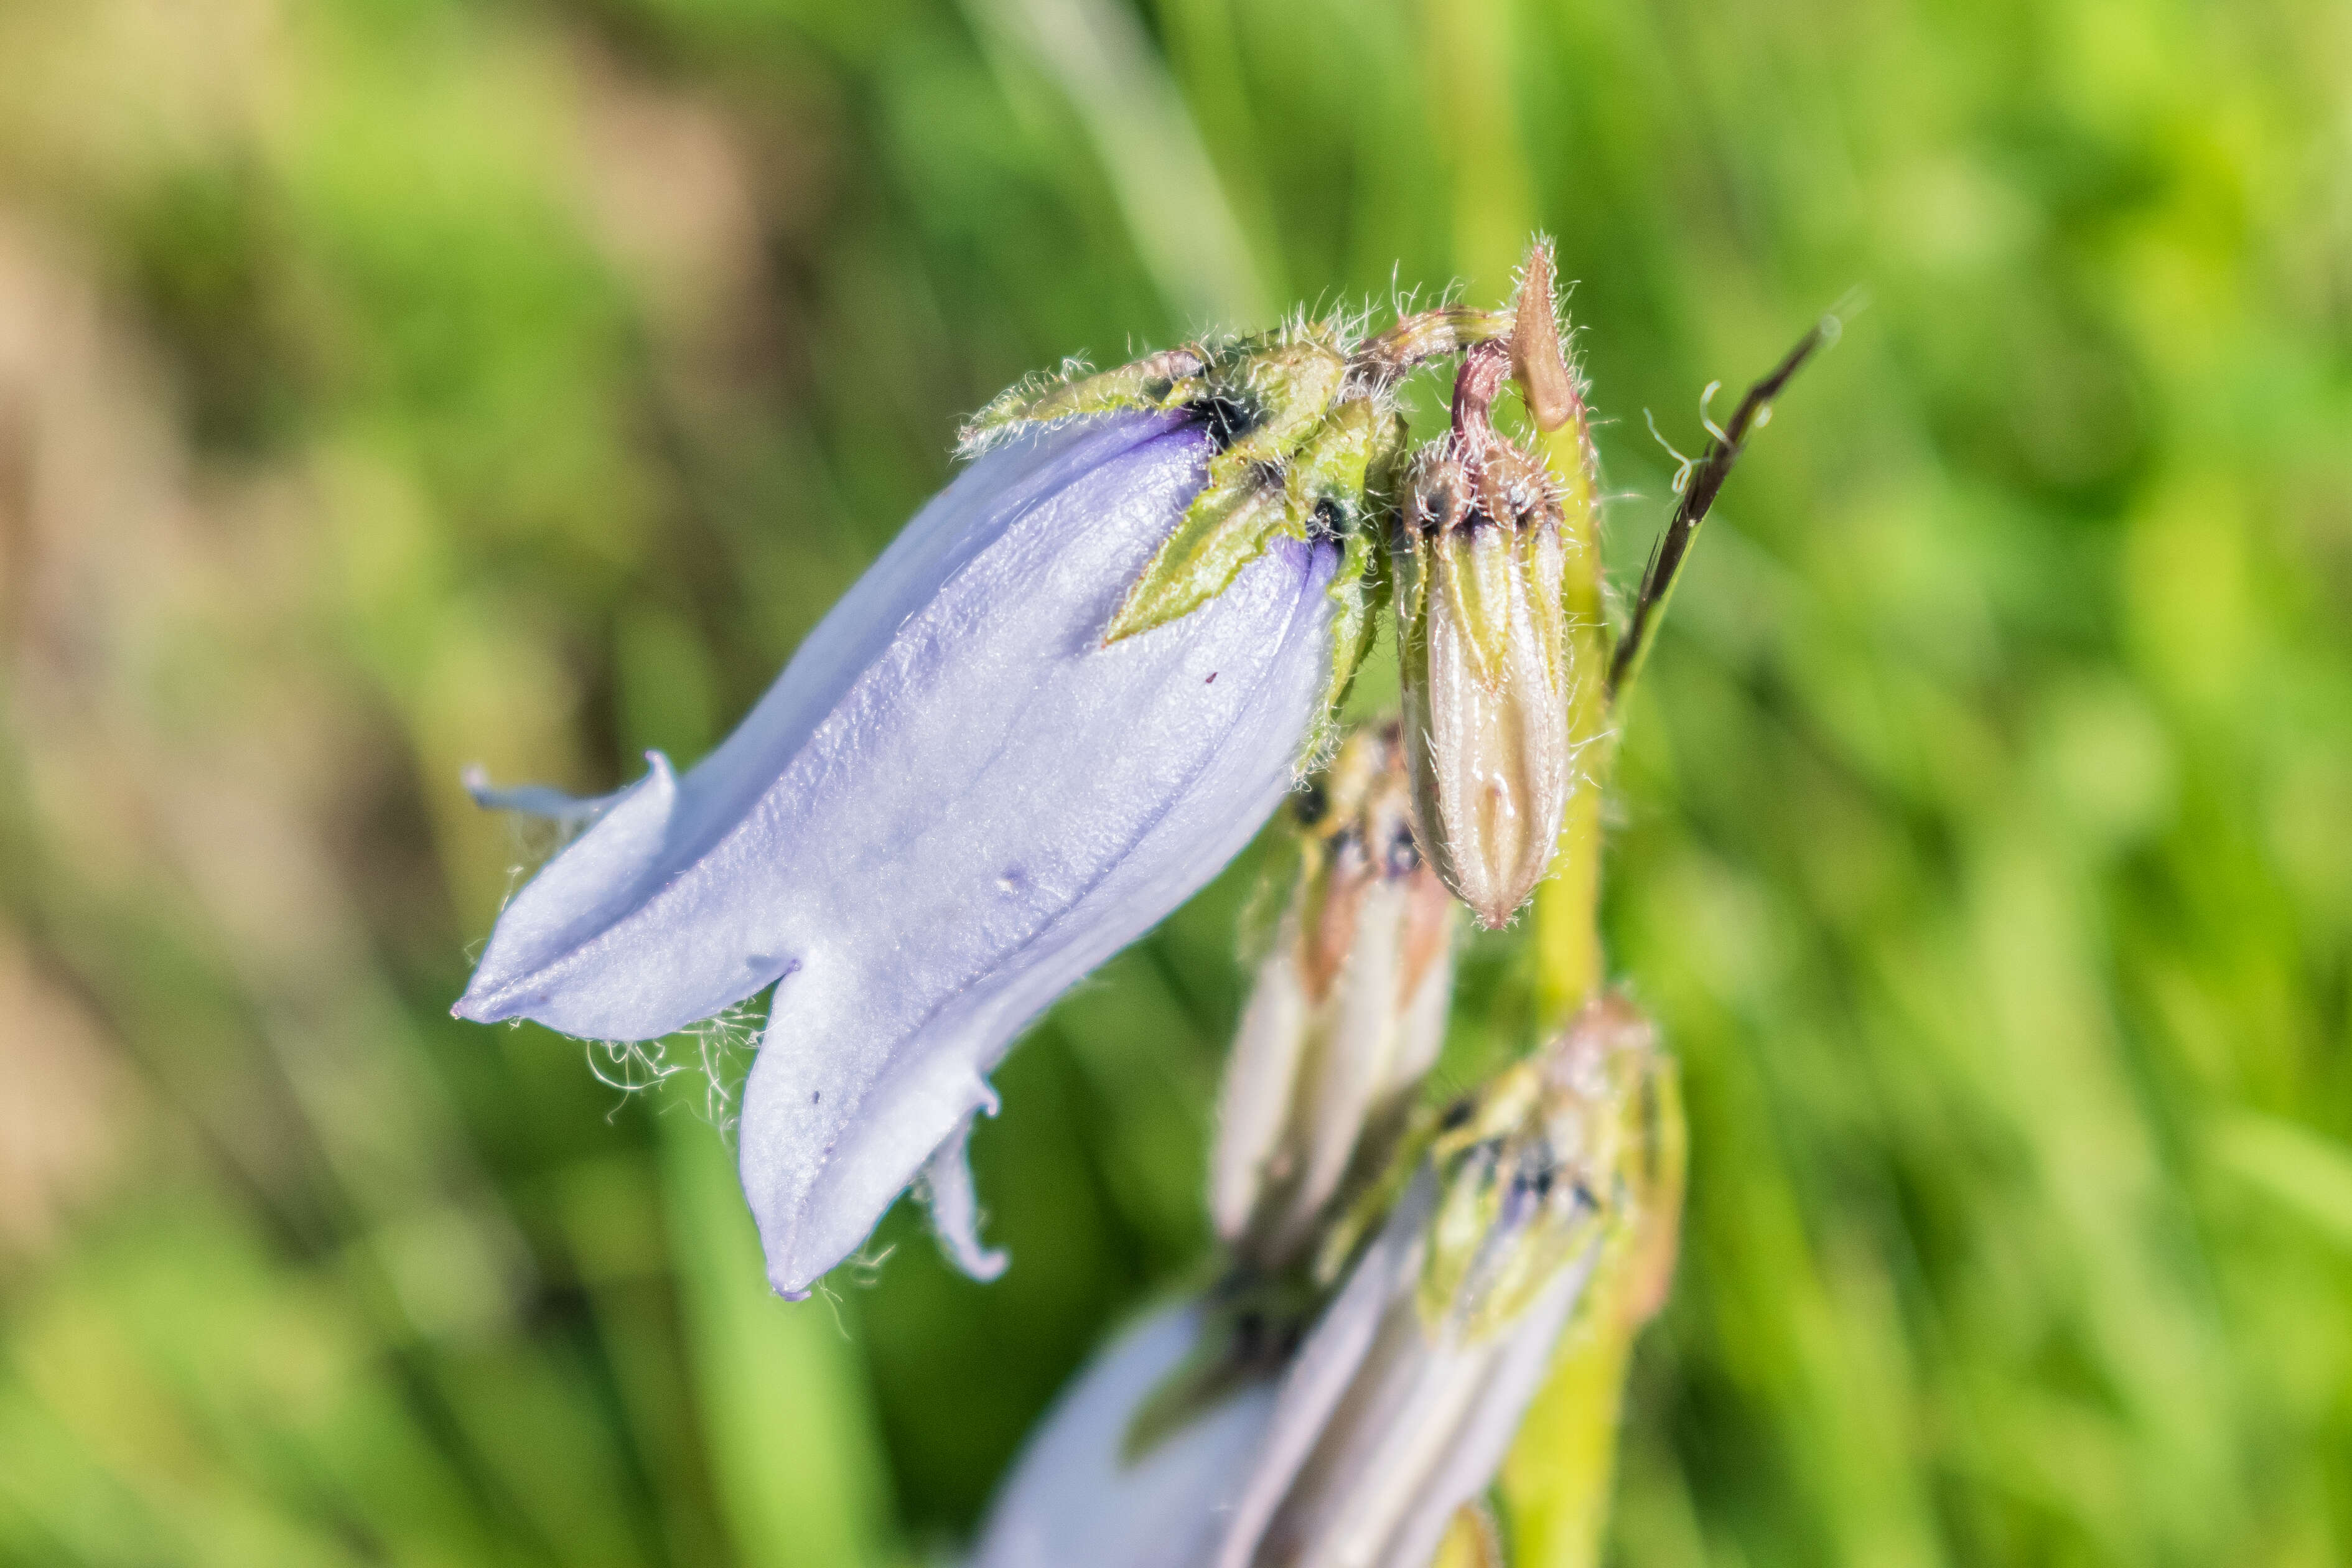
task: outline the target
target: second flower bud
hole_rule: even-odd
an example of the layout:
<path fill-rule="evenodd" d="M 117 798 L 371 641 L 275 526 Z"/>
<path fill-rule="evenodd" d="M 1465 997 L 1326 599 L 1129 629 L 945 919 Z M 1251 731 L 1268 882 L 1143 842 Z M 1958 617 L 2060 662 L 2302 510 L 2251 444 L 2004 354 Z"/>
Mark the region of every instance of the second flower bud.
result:
<path fill-rule="evenodd" d="M 1261 963 L 1227 1068 L 1211 1173 L 1211 1210 L 1219 1233 L 1247 1266 L 1273 1273 L 1300 1259 L 1317 1242 L 1318 1221 L 1387 1161 L 1419 1085 L 1440 1054 L 1451 991 L 1454 903 L 1414 845 L 1401 730 L 1393 721 L 1357 730 L 1283 816 L 1296 867 L 1273 945 Z"/>
<path fill-rule="evenodd" d="M 1490 406 L 1511 366 L 1508 348 L 1487 343 L 1468 352 L 1456 383 L 1452 433 L 1416 458 L 1405 489 L 1394 553 L 1404 724 L 1417 827 L 1425 852 L 1444 883 L 1491 929 L 1506 924 L 1547 870 L 1556 846 L 1574 773 L 1568 715 L 1571 669 L 1563 593 L 1567 545 L 1559 493 L 1540 459 L 1506 440 L 1492 427 Z"/>

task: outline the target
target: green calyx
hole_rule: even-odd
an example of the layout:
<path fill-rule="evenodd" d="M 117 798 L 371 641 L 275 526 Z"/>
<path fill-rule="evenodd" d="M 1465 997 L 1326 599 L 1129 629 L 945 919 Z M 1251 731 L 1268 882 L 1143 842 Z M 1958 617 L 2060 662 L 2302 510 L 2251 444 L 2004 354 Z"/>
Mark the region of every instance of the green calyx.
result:
<path fill-rule="evenodd" d="M 1604 1182 L 1598 1193 L 1588 1186 L 1570 1152 L 1555 1145 L 1538 1130 L 1479 1143 L 1445 1163 L 1439 1209 L 1432 1223 L 1417 1303 L 1425 1324 L 1450 1324 L 1468 1341 L 1487 1339 L 1523 1315 L 1561 1268 L 1573 1264 L 1605 1237 L 1607 1217 L 1622 1206 L 1612 1185 Z"/>
<path fill-rule="evenodd" d="M 1335 543 L 1342 555 L 1329 589 L 1336 606 L 1328 710 L 1336 710 L 1370 647 L 1386 584 L 1381 542 L 1396 501 L 1408 437 L 1389 395 L 1395 378 L 1422 360 L 1508 331 L 1508 318 L 1451 310 L 1409 318 L 1370 342 L 1358 342 L 1336 323 L 1297 322 L 1274 332 L 1218 344 L 1194 343 L 1152 354 L 1126 366 L 1048 385 L 1017 387 L 996 399 L 967 426 L 963 445 L 971 451 L 1024 428 L 1113 412 L 1189 410 L 1197 415 L 1216 443 L 1203 487 L 1130 587 L 1104 633 L 1106 646 L 1174 622 L 1218 596 L 1277 539 Z"/>
<path fill-rule="evenodd" d="M 1427 1150 L 1439 1183 L 1439 1203 L 1430 1223 L 1416 1304 L 1424 1324 L 1446 1325 L 1470 1342 L 1489 1338 L 1522 1315 L 1566 1268 L 1613 1258 L 1641 1245 L 1668 1207 L 1679 1210 L 1678 1167 L 1671 1204 L 1664 1197 L 1667 1144 L 1661 1109 L 1673 1070 L 1650 1047 L 1647 1025 L 1612 998 L 1592 1008 L 1541 1056 L 1516 1064 L 1456 1109 L 1456 1124 L 1439 1132 Z"/>
<path fill-rule="evenodd" d="M 1344 400 L 1295 462 L 1286 489 L 1287 513 L 1306 520 L 1305 538 L 1337 538 L 1343 554 L 1328 591 L 1337 606 L 1333 623 L 1334 658 L 1326 711 L 1336 711 L 1373 640 L 1378 609 L 1388 590 L 1381 540 L 1393 505 L 1408 438 L 1402 416 L 1380 408 L 1368 397 Z"/>
<path fill-rule="evenodd" d="M 1207 482 L 1129 593 L 1104 635 L 1107 645 L 1172 622 L 1218 595 L 1277 538 L 1308 539 L 1317 523 L 1311 507 L 1332 493 L 1360 517 L 1368 452 L 1360 420 L 1336 416 L 1347 361 L 1333 344 L 1310 338 L 1248 349 L 1202 373 L 1189 405 L 1202 410 L 1220 445 L 1208 465 Z"/>
<path fill-rule="evenodd" d="M 960 445 L 967 455 L 985 449 L 999 439 L 1025 428 L 1110 412 L 1172 409 L 1194 402 L 1203 395 L 1202 374 L 1212 362 L 1211 352 L 1197 343 L 1162 351 L 1117 369 L 1085 376 L 1070 377 L 1040 387 L 1032 381 L 1009 389 L 992 401 L 962 430 Z"/>

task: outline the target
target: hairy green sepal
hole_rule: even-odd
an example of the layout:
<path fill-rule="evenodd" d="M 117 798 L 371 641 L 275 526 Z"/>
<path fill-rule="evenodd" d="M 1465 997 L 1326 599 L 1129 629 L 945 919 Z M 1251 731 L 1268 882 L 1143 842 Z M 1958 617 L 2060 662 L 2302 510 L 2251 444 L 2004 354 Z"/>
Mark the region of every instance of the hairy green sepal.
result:
<path fill-rule="evenodd" d="M 1152 354 L 1118 369 L 1066 380 L 1040 388 L 1033 382 L 1011 388 L 992 401 L 964 428 L 961 444 L 969 453 L 1026 426 L 1119 411 L 1144 411 L 1181 407 L 1203 396 L 1202 374 L 1212 363 L 1212 353 L 1199 345 L 1184 345 Z"/>
<path fill-rule="evenodd" d="M 1205 485 L 1124 596 L 1104 634 L 1105 646 L 1174 622 L 1218 596 L 1276 539 L 1336 542 L 1343 556 L 1329 590 L 1336 605 L 1328 706 L 1336 709 L 1369 649 L 1385 583 L 1379 543 L 1394 500 L 1406 438 L 1403 421 L 1350 368 L 1347 342 L 1330 326 L 1307 324 L 1219 346 L 1188 345 L 1153 354 L 1129 365 L 1045 387 L 1015 387 L 989 405 L 964 432 L 966 447 L 979 447 L 1023 427 L 1115 412 L 1186 409 L 1196 411 L 1221 444 L 1209 463 Z"/>
<path fill-rule="evenodd" d="M 1308 537 L 1337 535 L 1343 556 L 1328 591 L 1335 603 L 1332 669 L 1326 712 L 1336 712 L 1373 641 L 1379 608 L 1388 591 L 1383 542 L 1409 440 L 1403 417 L 1364 398 L 1342 402 L 1292 468 L 1290 506 L 1307 520 Z"/>
<path fill-rule="evenodd" d="M 1344 440 L 1335 442 L 1326 433 L 1345 372 L 1345 360 L 1327 344 L 1307 341 L 1276 345 L 1212 368 L 1204 377 L 1201 405 L 1226 426 L 1228 443 L 1210 459 L 1206 485 L 1135 583 L 1104 634 L 1107 645 L 1177 620 L 1221 594 L 1276 537 L 1308 538 L 1311 519 L 1299 510 L 1300 488 L 1293 482 L 1301 464 L 1345 466 Z"/>

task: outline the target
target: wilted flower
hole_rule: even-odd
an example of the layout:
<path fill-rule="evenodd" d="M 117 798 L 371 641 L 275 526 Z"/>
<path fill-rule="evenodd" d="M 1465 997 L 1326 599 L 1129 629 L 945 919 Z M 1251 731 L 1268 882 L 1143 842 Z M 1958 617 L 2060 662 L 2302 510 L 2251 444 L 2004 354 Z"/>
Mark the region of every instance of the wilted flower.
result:
<path fill-rule="evenodd" d="M 1540 459 L 1505 440 L 1493 427 L 1488 410 L 1512 363 L 1508 348 L 1495 342 L 1469 351 L 1457 379 L 1452 432 L 1416 459 L 1407 486 L 1396 552 L 1398 637 L 1406 729 L 1417 817 L 1424 848 L 1449 887 L 1492 929 L 1507 922 L 1545 872 L 1554 851 L 1573 773 L 1569 729 L 1570 681 L 1591 674 L 1571 670 L 1563 598 L 1566 544 L 1559 498 Z"/>
<path fill-rule="evenodd" d="M 1403 1193 L 1301 1341 L 1292 1344 L 1279 1295 L 1213 1295 L 1203 1306 L 1155 1320 L 1084 1376 L 1024 1451 L 982 1531 L 980 1568 L 1060 1568 L 1068 1563 L 1210 1565 L 1215 1568 L 1421 1568 L 1485 1492 L 1562 1347 L 1590 1322 L 1613 1329 L 1654 1307 L 1677 1218 L 1671 1068 L 1638 1015 L 1613 999 L 1589 1008 L 1557 1042 L 1450 1109 L 1405 1165 Z M 1150 1534 L 1130 1526 L 1128 1510 L 1150 1520 Z"/>
<path fill-rule="evenodd" d="M 1253 1267 L 1272 1271 L 1292 1263 L 1312 1244 L 1318 1217 L 1356 1182 L 1382 1169 L 1410 1110 L 1412 1093 L 1440 1053 L 1451 993 L 1454 901 L 1416 848 L 1401 730 L 1393 721 L 1352 733 L 1325 772 L 1283 814 L 1296 857 L 1290 889 L 1272 946 L 1261 963 L 1227 1065 L 1211 1172 L 1211 1214 L 1220 1235 Z"/>
<path fill-rule="evenodd" d="M 950 1256 L 983 1278 L 1003 1262 L 981 1247 L 964 1145 L 975 1116 L 995 1107 L 986 1079 L 1023 1025 L 1075 980 L 1146 931 L 1239 850 L 1289 786 L 1309 735 L 1356 666 L 1369 631 L 1373 510 L 1383 509 L 1402 428 L 1383 391 L 1403 363 L 1507 324 L 1456 312 L 1414 319 L 1359 350 L 1321 326 L 1157 354 L 1118 371 L 998 400 L 967 436 L 974 463 L 924 510 L 813 633 L 738 731 L 682 778 L 656 753 L 647 778 L 593 807 L 593 824 L 509 904 L 457 1013 L 481 1021 L 527 1017 L 588 1038 L 650 1039 L 776 985 L 767 1032 L 744 1094 L 740 1167 L 778 1290 L 797 1295 L 858 1246 L 896 1194 L 920 1175 Z"/>

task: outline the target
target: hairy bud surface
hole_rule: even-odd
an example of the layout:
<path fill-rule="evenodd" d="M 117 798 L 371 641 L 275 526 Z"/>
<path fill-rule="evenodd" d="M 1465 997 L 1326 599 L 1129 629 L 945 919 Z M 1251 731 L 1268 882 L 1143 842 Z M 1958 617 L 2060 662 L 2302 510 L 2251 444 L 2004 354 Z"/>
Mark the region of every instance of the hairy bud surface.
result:
<path fill-rule="evenodd" d="M 1414 461 L 1406 488 L 1395 551 L 1401 675 L 1416 818 L 1424 849 L 1448 887 L 1491 929 L 1507 924 L 1551 862 L 1574 773 L 1569 725 L 1570 658 L 1563 595 L 1567 545 L 1559 495 L 1540 460 L 1504 439 L 1492 426 L 1487 412 L 1511 362 L 1507 348 L 1492 343 L 1469 351 L 1457 384 L 1453 431 Z"/>
<path fill-rule="evenodd" d="M 1211 1172 L 1211 1212 L 1220 1236 L 1255 1268 L 1276 1271 L 1301 1258 L 1312 1246 L 1319 1215 L 1386 1163 L 1421 1080 L 1439 1056 L 1451 994 L 1454 903 L 1415 845 L 1401 728 L 1393 722 L 1358 730 L 1281 816 L 1294 857 L 1292 884 L 1272 946 L 1260 963 L 1227 1066 Z"/>

